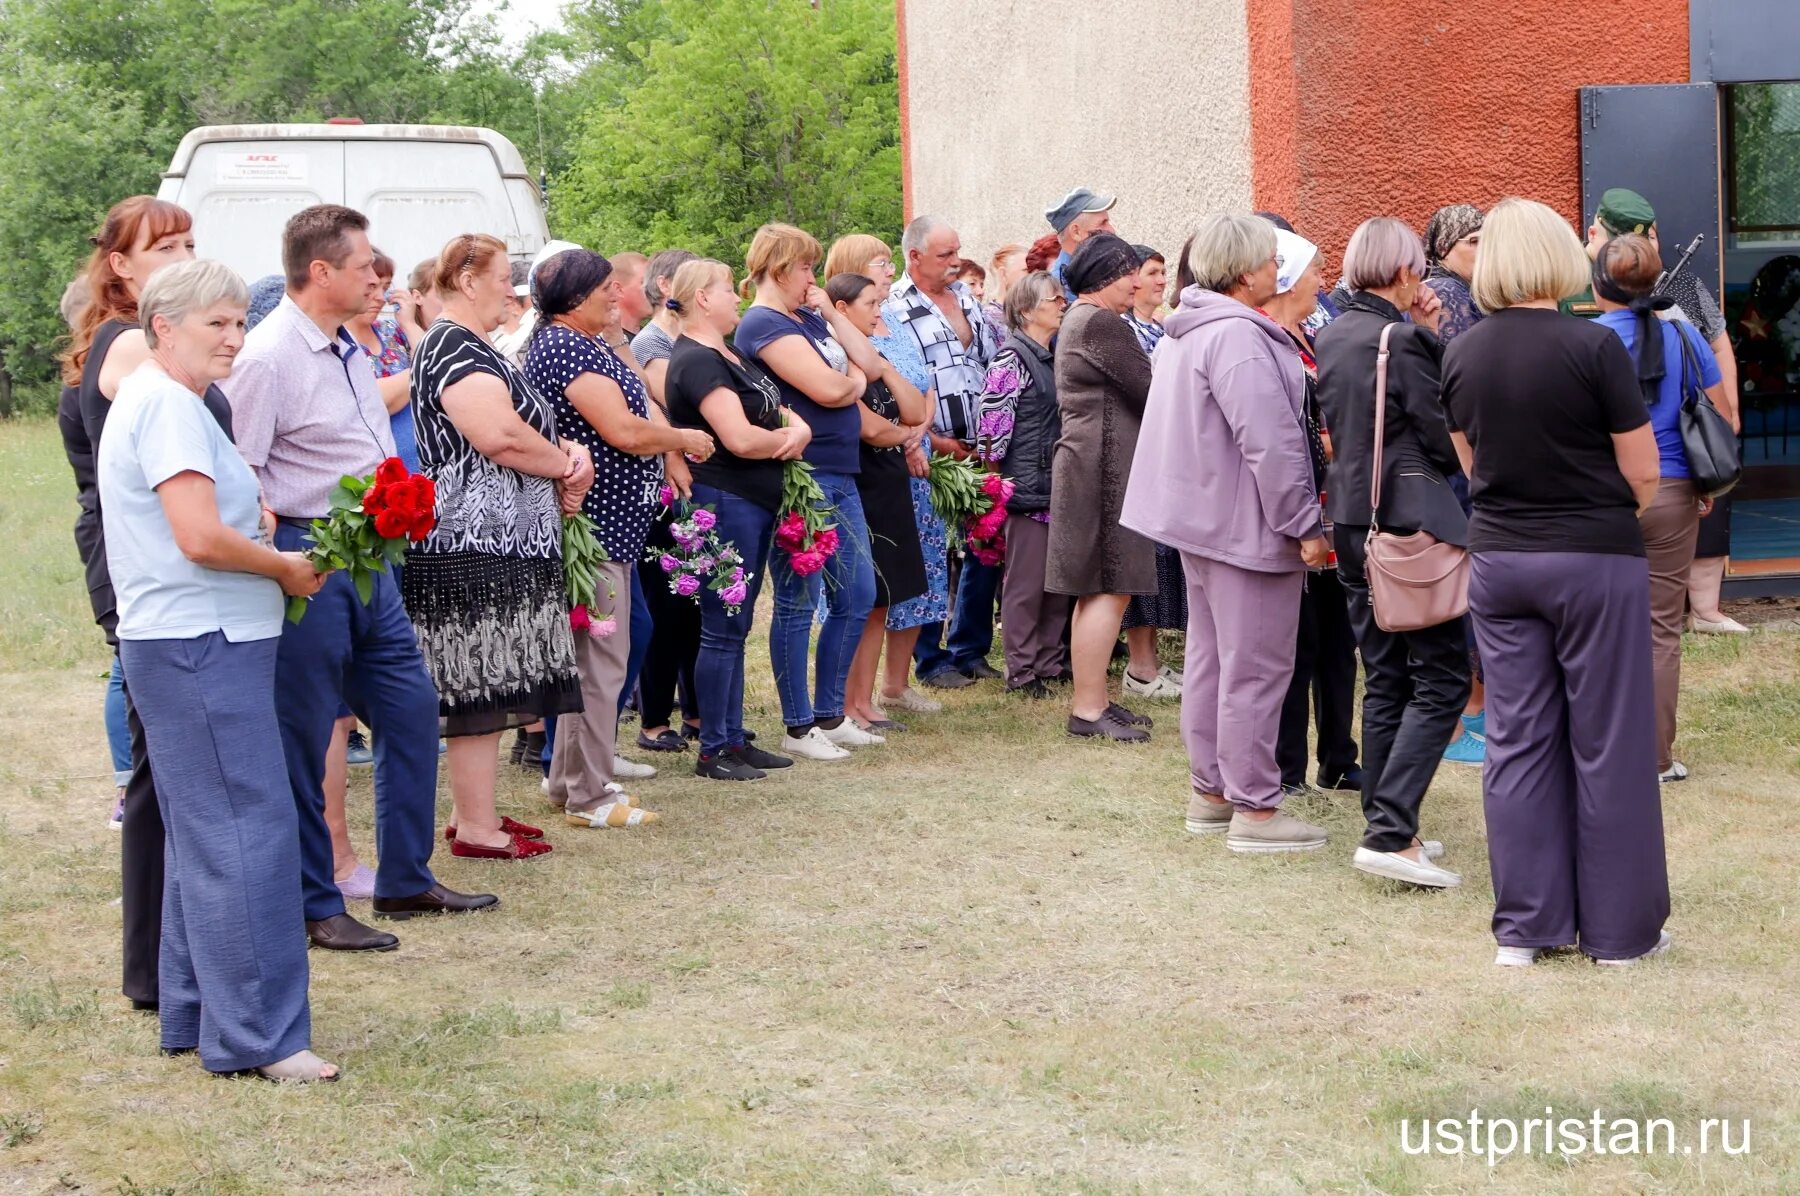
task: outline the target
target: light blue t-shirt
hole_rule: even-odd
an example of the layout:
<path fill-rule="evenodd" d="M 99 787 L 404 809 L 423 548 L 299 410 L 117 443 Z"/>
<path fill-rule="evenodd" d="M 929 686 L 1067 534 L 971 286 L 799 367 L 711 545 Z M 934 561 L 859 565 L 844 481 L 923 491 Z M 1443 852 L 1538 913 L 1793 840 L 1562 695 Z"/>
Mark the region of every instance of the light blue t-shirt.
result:
<path fill-rule="evenodd" d="M 1685 321 L 1664 321 L 1662 342 L 1665 373 L 1659 384 L 1657 400 L 1648 410 L 1659 453 L 1661 478 L 1687 478 L 1691 476 L 1680 429 L 1680 414 L 1684 360 L 1678 335 L 1687 337 L 1699 368 L 1701 387 L 1717 385 L 1722 380 L 1715 355 L 1693 326 Z M 1635 365 L 1636 357 L 1636 315 L 1628 309 L 1602 313 L 1597 321 L 1609 327 L 1621 338 Z"/>
<path fill-rule="evenodd" d="M 153 363 L 143 365 L 120 383 L 96 459 L 109 570 L 118 602 L 118 637 L 123 640 L 192 639 L 219 630 L 231 643 L 272 638 L 282 632 L 284 599 L 278 582 L 258 575 L 207 568 L 188 560 L 178 547 L 155 487 L 188 470 L 212 478 L 221 522 L 252 539 L 260 537 L 261 504 L 257 479 L 200 399 Z"/>

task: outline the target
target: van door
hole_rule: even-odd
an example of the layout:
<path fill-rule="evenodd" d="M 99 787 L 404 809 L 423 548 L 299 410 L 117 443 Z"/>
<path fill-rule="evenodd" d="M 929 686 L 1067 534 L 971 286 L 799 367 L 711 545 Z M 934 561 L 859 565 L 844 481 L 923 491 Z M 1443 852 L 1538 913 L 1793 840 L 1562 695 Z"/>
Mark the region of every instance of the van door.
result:
<path fill-rule="evenodd" d="M 198 147 L 175 196 L 162 193 L 193 213 L 197 255 L 227 263 L 249 281 L 281 272 L 280 254 L 283 226 L 294 213 L 318 203 L 343 203 L 343 158 L 341 143 L 284 139 L 253 142 L 210 142 Z"/>
<path fill-rule="evenodd" d="M 511 257 L 524 254 L 522 231 L 515 219 L 499 164 L 486 146 L 478 142 L 445 140 L 345 142 L 346 203 L 370 217 L 372 242 L 394 259 L 402 276 L 424 258 L 435 257 L 450 238 L 463 233 L 487 233 L 506 241 Z"/>

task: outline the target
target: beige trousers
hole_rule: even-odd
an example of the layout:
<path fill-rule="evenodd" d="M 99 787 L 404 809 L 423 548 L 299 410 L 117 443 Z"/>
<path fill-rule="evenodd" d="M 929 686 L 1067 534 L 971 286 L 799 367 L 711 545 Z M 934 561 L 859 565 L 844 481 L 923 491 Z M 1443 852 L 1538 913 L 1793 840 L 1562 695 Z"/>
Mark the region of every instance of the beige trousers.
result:
<path fill-rule="evenodd" d="M 604 786 L 612 781 L 618 722 L 618 704 L 626 674 L 630 643 L 629 564 L 611 561 L 600 566 L 601 583 L 592 616 L 596 622 L 611 617 L 618 623 L 615 632 L 602 638 L 578 631 L 575 635 L 577 661 L 584 705 L 583 713 L 558 717 L 549 778 L 549 797 L 553 804 L 573 812 L 590 812 L 611 799 Z"/>

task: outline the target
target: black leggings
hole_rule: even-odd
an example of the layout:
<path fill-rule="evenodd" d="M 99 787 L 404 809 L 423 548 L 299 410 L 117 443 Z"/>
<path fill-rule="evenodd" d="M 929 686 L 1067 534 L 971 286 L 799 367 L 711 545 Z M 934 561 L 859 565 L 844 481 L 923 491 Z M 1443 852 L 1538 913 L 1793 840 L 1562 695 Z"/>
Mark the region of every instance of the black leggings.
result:
<path fill-rule="evenodd" d="M 700 643 L 700 611 L 698 601 L 671 593 L 667 577 L 654 561 L 640 561 L 637 566 L 643 595 L 651 611 L 654 629 L 638 682 L 640 723 L 644 728 L 672 725 L 678 685 L 685 717 L 697 721 L 700 716 L 693 673 Z"/>

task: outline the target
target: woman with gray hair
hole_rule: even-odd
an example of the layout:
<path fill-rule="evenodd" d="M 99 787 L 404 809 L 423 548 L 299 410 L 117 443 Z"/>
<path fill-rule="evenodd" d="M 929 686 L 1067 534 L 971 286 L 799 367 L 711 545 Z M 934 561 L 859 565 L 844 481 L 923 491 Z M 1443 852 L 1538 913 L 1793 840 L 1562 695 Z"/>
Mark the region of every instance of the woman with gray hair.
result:
<path fill-rule="evenodd" d="M 1052 347 L 1068 305 L 1059 282 L 1045 270 L 1020 277 L 1005 294 L 1002 312 L 1009 334 L 988 369 L 981 398 L 979 454 L 1014 485 L 1004 531 L 1006 550 L 1001 595 L 1001 620 L 1008 691 L 1041 700 L 1066 671 L 1063 642 L 1071 610 L 1068 598 L 1046 590 L 1053 450 L 1062 431 Z"/>
<path fill-rule="evenodd" d="M 1454 887 L 1461 877 L 1436 863 L 1441 850 L 1417 837 L 1420 808 L 1470 692 L 1465 623 L 1459 618 L 1417 631 L 1389 632 L 1375 622 L 1364 549 L 1373 522 L 1396 534 L 1427 533 L 1442 543 L 1468 545 L 1468 520 L 1448 480 L 1460 467 L 1442 411 L 1441 344 L 1428 329 L 1403 317 L 1420 303 L 1427 266 L 1425 249 L 1412 229 L 1395 217 L 1368 219 L 1351 236 L 1343 263 L 1351 296 L 1345 309 L 1317 338 L 1319 404 L 1333 441 L 1326 514 L 1333 524 L 1338 573 L 1364 664 L 1362 805 L 1368 827 L 1352 865 L 1371 874 L 1423 887 Z M 1371 510 L 1379 352 L 1386 355 L 1379 513 Z"/>
<path fill-rule="evenodd" d="M 275 666 L 286 595 L 311 596 L 324 580 L 302 553 L 277 551 L 267 544 L 257 479 L 201 400 L 208 385 L 227 376 L 243 343 L 247 290 L 233 271 L 213 261 L 189 261 L 160 270 L 145 286 L 137 308 L 150 358 L 120 382 L 96 462 L 110 572 L 118 603 L 120 651 L 144 728 L 166 833 L 166 870 L 160 961 L 161 1048 L 169 1055 L 197 1050 L 206 1069 L 219 1074 L 254 1070 L 271 1079 L 336 1080 L 337 1069 L 311 1053 L 306 940 L 297 852 L 298 829 L 275 708 Z"/>
<path fill-rule="evenodd" d="M 1132 308 L 1138 285 L 1139 256 L 1129 244 L 1111 233 L 1097 233 L 1082 243 L 1064 271 L 1063 282 L 1079 297 L 1063 319 L 1055 355 L 1055 379 L 1061 423 L 1052 461 L 1051 516 L 1045 588 L 1075 598 L 1071 635 L 1073 694 L 1067 733 L 1124 742 L 1147 742 L 1152 720 L 1108 699 L 1107 680 L 1111 655 L 1130 596 L 1157 592 L 1154 545 L 1121 525 L 1119 518 L 1151 375 L 1149 360 L 1123 317 Z"/>
<path fill-rule="evenodd" d="M 1275 227 L 1248 213 L 1215 213 L 1201 222 L 1187 255 L 1193 278 L 1166 324 L 1120 520 L 1123 525 L 1180 551 L 1187 583 L 1188 619 L 1182 718 L 1193 783 L 1186 824 L 1191 834 L 1225 832 L 1227 848 L 1244 853 L 1305 851 L 1325 846 L 1326 831 L 1286 814 L 1275 751 L 1279 717 L 1293 665 L 1304 570 L 1325 564 L 1328 551 L 1303 428 L 1304 380 L 1299 352 L 1285 330 L 1258 309 L 1278 291 Z"/>

